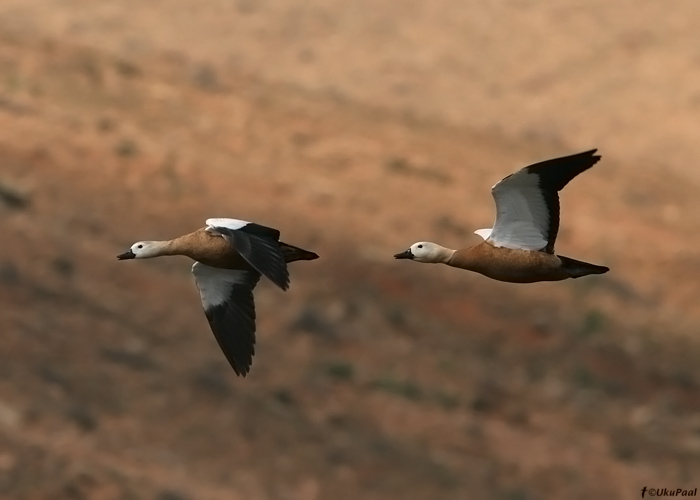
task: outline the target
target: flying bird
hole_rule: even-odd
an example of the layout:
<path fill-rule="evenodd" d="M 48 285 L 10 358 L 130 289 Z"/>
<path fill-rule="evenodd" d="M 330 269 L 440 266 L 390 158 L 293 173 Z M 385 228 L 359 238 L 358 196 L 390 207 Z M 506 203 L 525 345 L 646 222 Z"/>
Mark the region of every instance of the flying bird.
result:
<path fill-rule="evenodd" d="M 227 218 L 211 218 L 206 220 L 206 227 L 168 241 L 140 241 L 133 244 L 128 251 L 117 256 L 118 260 L 149 258 L 172 255 L 184 255 L 196 261 L 191 269 L 199 292 L 206 317 L 217 341 L 236 374 L 245 377 L 251 367 L 255 344 L 256 320 L 253 290 L 263 274 L 282 290 L 288 290 L 289 283 L 288 263 L 300 260 L 313 260 L 318 258 L 317 254 L 279 241 L 280 232 L 276 229 L 245 221 Z"/>
<path fill-rule="evenodd" d="M 609 267 L 591 264 L 555 254 L 554 247 L 559 227 L 560 210 L 558 193 L 576 176 L 596 164 L 601 158 L 594 149 L 581 153 L 543 161 L 526 167 L 506 177 L 492 187 L 497 213 L 493 228 L 474 231 L 485 240 L 478 245 L 457 250 L 453 250 L 431 242 L 416 242 L 403 252 L 395 255 L 395 259 L 407 259 L 425 263 L 441 263 L 479 273 L 495 280 L 516 283 L 528 283 L 544 281 L 555 281 L 609 272 Z"/>

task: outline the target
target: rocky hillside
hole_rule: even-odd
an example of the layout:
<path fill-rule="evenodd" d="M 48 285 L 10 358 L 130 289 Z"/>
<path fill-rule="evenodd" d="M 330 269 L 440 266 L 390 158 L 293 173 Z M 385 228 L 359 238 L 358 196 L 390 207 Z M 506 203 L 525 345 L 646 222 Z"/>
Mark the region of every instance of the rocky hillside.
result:
<path fill-rule="evenodd" d="M 700 74 L 687 38 L 693 3 L 683 2 L 663 20 L 654 7 L 598 2 L 562 10 L 504 0 L 493 4 L 368 2 L 193 2 L 62 2 L 8 0 L 0 12 L 0 499 L 273 500 L 475 498 L 506 500 L 637 498 L 642 486 L 695 487 L 700 478 L 699 259 L 695 241 L 700 215 L 696 109 Z M 500 283 L 454 269 L 395 261 L 391 255 L 425 238 L 454 247 L 479 241 L 472 231 L 493 223 L 491 184 L 533 161 L 599 146 L 604 160 L 563 191 L 559 253 L 612 267 L 606 276 L 524 286 Z M 253 368 L 247 379 L 236 378 L 209 332 L 185 258 L 119 263 L 114 257 L 138 239 L 166 239 L 198 228 L 210 216 L 237 217 L 279 227 L 285 241 L 319 252 L 321 260 L 292 264 L 292 286 L 286 294 L 263 281 L 256 291 L 259 337 Z"/>

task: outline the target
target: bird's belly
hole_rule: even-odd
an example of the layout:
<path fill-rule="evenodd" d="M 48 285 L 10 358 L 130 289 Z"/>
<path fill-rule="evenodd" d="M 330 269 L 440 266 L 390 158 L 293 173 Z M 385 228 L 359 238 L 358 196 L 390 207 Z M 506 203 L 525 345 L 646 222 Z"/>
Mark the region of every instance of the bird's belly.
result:
<path fill-rule="evenodd" d="M 224 269 L 233 269 L 244 270 L 251 269 L 250 265 L 245 261 L 237 251 L 222 238 L 220 243 L 214 245 L 210 245 L 203 249 L 199 249 L 196 255 L 191 256 L 193 259 L 209 266 Z"/>
<path fill-rule="evenodd" d="M 558 281 L 570 277 L 560 266 L 558 260 L 554 255 L 548 254 L 537 254 L 533 254 L 530 258 L 514 259 L 494 259 L 486 265 L 477 267 L 473 270 L 492 279 L 505 282 L 518 283 L 530 283 L 544 281 Z"/>

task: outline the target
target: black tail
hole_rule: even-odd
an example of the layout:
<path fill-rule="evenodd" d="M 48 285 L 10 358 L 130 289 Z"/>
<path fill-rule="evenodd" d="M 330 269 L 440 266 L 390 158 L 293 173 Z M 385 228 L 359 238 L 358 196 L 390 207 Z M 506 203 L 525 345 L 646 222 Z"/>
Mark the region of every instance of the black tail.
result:
<path fill-rule="evenodd" d="M 561 256 L 558 256 L 562 263 L 564 269 L 568 271 L 572 278 L 576 278 L 592 274 L 603 274 L 609 271 L 609 267 L 596 265 Z"/>
<path fill-rule="evenodd" d="M 320 258 L 316 253 L 309 251 L 287 244 L 283 242 L 279 242 L 280 248 L 281 249 L 286 262 L 288 263 L 301 260 L 314 260 Z"/>

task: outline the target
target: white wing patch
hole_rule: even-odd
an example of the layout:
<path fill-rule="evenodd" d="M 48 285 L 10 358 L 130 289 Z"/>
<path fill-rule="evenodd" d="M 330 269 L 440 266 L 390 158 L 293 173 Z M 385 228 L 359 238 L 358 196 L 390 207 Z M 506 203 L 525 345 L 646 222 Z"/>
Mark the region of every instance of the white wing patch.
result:
<path fill-rule="evenodd" d="M 205 221 L 208 229 L 215 227 L 225 227 L 232 230 L 237 230 L 249 224 L 249 222 L 241 220 L 228 218 L 210 218 Z"/>
<path fill-rule="evenodd" d="M 539 186 L 539 176 L 523 169 L 505 178 L 493 187 L 492 193 L 496 203 L 497 215 L 494 227 L 489 236 L 489 241 L 495 246 L 513 249 L 540 250 L 546 247 L 548 243 L 547 237 L 551 218 L 544 196 Z"/>
<path fill-rule="evenodd" d="M 216 268 L 203 264 L 200 262 L 195 262 L 192 269 L 196 284 L 200 292 L 201 301 L 205 310 L 209 310 L 214 307 L 221 305 L 228 301 L 231 295 L 231 291 L 234 285 L 245 283 L 245 275 L 247 271 Z"/>
<path fill-rule="evenodd" d="M 479 229 L 473 232 L 485 240 L 489 238 L 493 230 L 494 229 L 489 228 L 487 229 Z"/>

